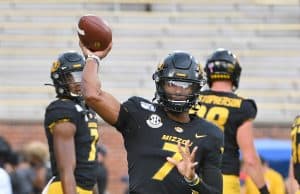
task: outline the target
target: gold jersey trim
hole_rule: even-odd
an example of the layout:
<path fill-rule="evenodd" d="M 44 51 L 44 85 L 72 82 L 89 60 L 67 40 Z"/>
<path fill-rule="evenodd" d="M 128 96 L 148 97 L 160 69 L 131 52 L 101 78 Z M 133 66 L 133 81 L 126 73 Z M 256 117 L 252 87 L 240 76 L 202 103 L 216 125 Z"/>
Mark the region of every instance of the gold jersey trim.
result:
<path fill-rule="evenodd" d="M 49 126 L 50 132 L 53 133 L 53 127 L 58 123 L 64 122 L 68 122 L 71 120 L 69 119 L 61 119 L 59 120 L 58 120 L 54 122 L 52 122 Z"/>

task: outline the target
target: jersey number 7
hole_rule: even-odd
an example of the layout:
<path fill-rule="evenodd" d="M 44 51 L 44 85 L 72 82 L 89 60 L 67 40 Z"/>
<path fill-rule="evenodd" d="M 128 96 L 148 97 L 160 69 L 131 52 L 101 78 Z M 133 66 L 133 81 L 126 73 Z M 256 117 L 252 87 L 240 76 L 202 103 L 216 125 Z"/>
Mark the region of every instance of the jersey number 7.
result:
<path fill-rule="evenodd" d="M 90 149 L 88 161 L 94 161 L 96 158 L 96 143 L 98 139 L 99 136 L 97 128 L 91 128 L 90 131 L 90 136 L 91 136 L 93 140 L 92 140 Z"/>
<path fill-rule="evenodd" d="M 160 180 L 162 180 L 167 176 L 174 167 L 174 165 L 167 161 L 167 162 L 164 163 L 160 169 L 156 172 L 152 178 L 153 179 L 162 181 Z M 182 158 L 181 154 L 179 152 L 178 148 L 176 144 L 168 143 L 164 143 L 163 148 L 161 149 L 168 151 L 173 152 L 172 158 L 178 161 L 180 161 Z"/>

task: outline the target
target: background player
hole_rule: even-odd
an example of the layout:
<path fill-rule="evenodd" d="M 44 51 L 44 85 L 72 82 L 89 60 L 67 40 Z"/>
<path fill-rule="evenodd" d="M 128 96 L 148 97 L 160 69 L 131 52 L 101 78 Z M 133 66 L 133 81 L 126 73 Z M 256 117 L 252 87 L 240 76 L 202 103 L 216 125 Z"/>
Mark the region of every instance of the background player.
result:
<path fill-rule="evenodd" d="M 252 178 L 255 184 L 259 189 L 261 193 L 268 193 L 263 177 L 261 164 L 253 143 L 252 120 L 255 118 L 257 111 L 256 105 L 254 101 L 250 99 L 245 99 L 235 94 L 234 92 L 238 87 L 241 70 L 239 62 L 234 54 L 227 50 L 223 49 L 217 49 L 207 60 L 205 68 L 209 89 L 201 93 L 199 97 L 199 105 L 189 111 L 193 114 L 196 113 L 199 117 L 204 118 L 216 124 L 224 133 L 224 151 L 222 161 L 223 185 L 223 194 L 240 194 L 239 173 L 239 150 L 241 150 L 247 174 Z"/>
<path fill-rule="evenodd" d="M 297 181 L 298 185 L 296 184 L 294 184 L 298 186 L 297 193 L 298 194 L 300 194 L 300 190 L 299 186 L 300 182 L 300 154 L 299 150 L 300 142 L 300 116 L 297 116 L 294 120 L 291 130 L 292 148 L 292 155 L 290 168 L 292 177 L 290 177 L 291 179 L 291 185 L 294 177 Z"/>
<path fill-rule="evenodd" d="M 83 68 L 85 64 L 84 58 L 76 52 L 71 51 L 61 54 L 53 64 L 51 71 L 51 76 L 57 95 L 57 99 L 50 103 L 46 110 L 44 124 L 48 141 L 49 147 L 52 171 L 54 178 L 48 189 L 48 194 L 91 194 L 96 182 L 96 176 L 95 172 L 96 164 L 96 145 L 98 138 L 98 127 L 94 112 L 89 109 L 84 103 L 81 93 L 81 77 Z"/>
<path fill-rule="evenodd" d="M 101 58 L 107 54 L 110 48 L 105 51 L 93 53 L 81 44 L 82 51 L 87 58 L 83 76 L 83 82 L 84 94 L 86 101 L 105 121 L 114 126 L 121 132 L 124 139 L 127 154 L 129 177 L 130 193 L 149 194 L 159 194 L 168 193 L 177 194 L 190 193 L 194 190 L 203 193 L 221 193 L 222 187 L 222 179 L 220 169 L 221 150 L 223 138 L 218 128 L 203 120 L 189 115 L 188 110 L 196 101 L 199 91 L 203 84 L 202 70 L 194 57 L 187 53 L 181 52 L 175 52 L 165 58 L 164 62 L 160 64 L 153 76 L 156 84 L 156 98 L 159 103 L 153 103 L 140 97 L 132 97 L 122 104 L 115 99 L 112 95 L 102 90 L 100 82 L 97 74 L 99 62 L 98 56 Z"/>
<path fill-rule="evenodd" d="M 281 174 L 274 169 L 270 167 L 263 157 L 260 156 L 260 159 L 262 163 L 263 171 L 264 178 L 268 188 L 270 194 L 285 194 L 285 185 L 284 180 Z M 246 176 L 245 181 L 245 193 L 243 194 L 259 194 L 259 192 L 257 188 L 250 177 Z M 241 171 L 242 169 L 244 167 L 241 167 Z"/>

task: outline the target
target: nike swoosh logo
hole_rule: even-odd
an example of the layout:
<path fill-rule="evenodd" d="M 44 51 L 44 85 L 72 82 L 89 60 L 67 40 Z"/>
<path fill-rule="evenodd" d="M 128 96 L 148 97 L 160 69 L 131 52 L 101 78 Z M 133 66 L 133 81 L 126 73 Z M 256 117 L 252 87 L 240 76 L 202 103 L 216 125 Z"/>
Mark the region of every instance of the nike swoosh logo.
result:
<path fill-rule="evenodd" d="M 201 135 L 195 134 L 195 136 L 198 140 L 198 138 L 203 138 L 207 136 L 208 135 Z"/>

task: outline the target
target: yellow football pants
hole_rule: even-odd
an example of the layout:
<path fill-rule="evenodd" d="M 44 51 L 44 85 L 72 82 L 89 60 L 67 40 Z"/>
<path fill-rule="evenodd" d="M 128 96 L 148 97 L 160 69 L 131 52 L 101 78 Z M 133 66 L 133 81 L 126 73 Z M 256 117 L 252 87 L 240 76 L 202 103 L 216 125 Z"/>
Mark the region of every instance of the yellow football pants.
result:
<path fill-rule="evenodd" d="M 239 177 L 234 175 L 223 175 L 223 194 L 240 194 L 241 190 L 240 192 L 240 184 Z"/>
<path fill-rule="evenodd" d="M 62 186 L 60 181 L 54 181 L 56 182 L 52 182 L 49 186 L 47 194 L 63 194 Z M 77 194 L 92 194 L 93 192 L 94 191 L 88 190 L 86 190 L 81 188 L 77 186 L 76 188 Z"/>

